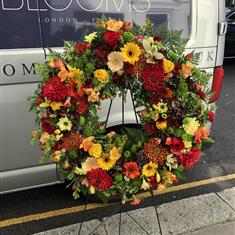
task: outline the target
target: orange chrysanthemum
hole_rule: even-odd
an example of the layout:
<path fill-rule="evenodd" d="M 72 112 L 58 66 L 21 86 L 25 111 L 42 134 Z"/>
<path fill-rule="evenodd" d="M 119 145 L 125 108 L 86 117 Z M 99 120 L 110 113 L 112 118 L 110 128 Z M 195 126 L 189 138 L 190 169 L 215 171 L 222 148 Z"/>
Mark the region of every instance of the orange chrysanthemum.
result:
<path fill-rule="evenodd" d="M 138 166 L 136 162 L 127 162 L 129 163 L 125 163 L 124 166 L 124 172 L 125 176 L 131 179 L 133 179 L 137 178 L 140 174 L 140 172 Z"/>
<path fill-rule="evenodd" d="M 169 153 L 167 149 L 165 148 L 160 144 L 159 143 L 157 139 L 150 139 L 149 143 L 146 143 L 144 146 L 144 152 L 147 158 L 151 161 L 158 164 L 159 166 L 163 166 L 167 158 L 167 156 Z"/>
<path fill-rule="evenodd" d="M 80 146 L 80 145 L 83 141 L 83 140 L 82 136 L 78 133 L 74 133 L 68 136 L 63 138 L 62 148 L 66 149 L 68 151 L 79 150 Z"/>

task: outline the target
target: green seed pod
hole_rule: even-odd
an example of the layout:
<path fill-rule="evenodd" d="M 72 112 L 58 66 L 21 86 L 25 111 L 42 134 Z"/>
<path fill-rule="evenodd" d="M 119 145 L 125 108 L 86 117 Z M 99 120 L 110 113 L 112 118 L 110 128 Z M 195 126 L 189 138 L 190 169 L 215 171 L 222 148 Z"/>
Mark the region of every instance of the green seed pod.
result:
<path fill-rule="evenodd" d="M 131 154 L 130 151 L 125 151 L 124 153 L 124 157 L 127 158 L 129 158 Z"/>
<path fill-rule="evenodd" d="M 81 116 L 79 122 L 80 126 L 84 126 L 86 119 L 85 118 Z"/>
<path fill-rule="evenodd" d="M 174 133 L 174 128 L 172 127 L 168 127 L 167 132 L 171 135 L 175 134 Z"/>
<path fill-rule="evenodd" d="M 131 150 L 132 153 L 135 153 L 137 150 L 137 145 L 133 144 L 135 145 L 132 145 L 130 150 Z"/>
<path fill-rule="evenodd" d="M 124 41 L 126 42 L 130 42 L 134 37 L 134 35 L 130 32 L 124 32 L 123 37 Z"/>
<path fill-rule="evenodd" d="M 140 141 L 138 141 L 137 146 L 139 148 L 143 147 L 142 146 L 142 142 Z"/>

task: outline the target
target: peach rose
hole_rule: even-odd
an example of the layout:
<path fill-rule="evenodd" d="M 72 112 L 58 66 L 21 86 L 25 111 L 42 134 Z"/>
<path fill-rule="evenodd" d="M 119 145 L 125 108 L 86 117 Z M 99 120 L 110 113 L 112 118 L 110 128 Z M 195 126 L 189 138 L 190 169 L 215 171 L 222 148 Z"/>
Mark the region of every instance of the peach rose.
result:
<path fill-rule="evenodd" d="M 181 73 L 185 79 L 191 75 L 192 73 L 193 67 L 194 69 L 194 64 L 190 63 L 192 62 L 187 61 L 184 65 L 183 63 L 182 66 Z"/>

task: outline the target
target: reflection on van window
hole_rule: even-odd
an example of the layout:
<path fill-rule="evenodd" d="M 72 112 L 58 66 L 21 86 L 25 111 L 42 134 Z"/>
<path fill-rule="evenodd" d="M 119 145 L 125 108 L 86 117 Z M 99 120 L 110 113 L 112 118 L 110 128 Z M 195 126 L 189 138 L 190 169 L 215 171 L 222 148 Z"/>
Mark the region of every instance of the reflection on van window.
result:
<path fill-rule="evenodd" d="M 183 29 L 183 37 L 189 37 L 191 25 L 191 0 L 185 0 L 181 1 L 177 0 L 114 0 L 65 0 L 61 1 L 57 0 L 11 0 L 0 0 L 0 17 L 1 23 L 0 27 L 1 39 L 1 48 L 15 48 L 46 47 L 62 47 L 64 40 L 79 40 L 83 34 L 94 30 L 94 25 L 97 18 L 103 15 L 113 18 L 125 19 L 130 21 L 134 21 L 138 24 L 143 24 L 147 17 L 151 18 L 156 26 L 166 21 L 169 29 Z M 42 46 L 40 43 L 42 40 Z"/>
<path fill-rule="evenodd" d="M 24 1 L 14 0 L 9 1 L 2 0 L 0 4 L 0 30 L 1 40 L 0 49 L 4 49 L 27 48 L 36 48 L 41 47 L 40 39 L 39 26 L 38 15 L 37 11 L 29 11 L 26 5 L 23 5 Z M 32 7 L 36 7 L 36 4 L 32 5 Z"/>

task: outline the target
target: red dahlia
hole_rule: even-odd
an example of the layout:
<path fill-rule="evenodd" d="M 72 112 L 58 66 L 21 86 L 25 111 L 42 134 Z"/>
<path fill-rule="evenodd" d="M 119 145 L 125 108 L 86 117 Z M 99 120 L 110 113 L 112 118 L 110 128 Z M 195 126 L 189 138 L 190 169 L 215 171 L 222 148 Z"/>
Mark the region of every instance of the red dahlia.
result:
<path fill-rule="evenodd" d="M 120 40 L 121 36 L 119 32 L 107 31 L 106 31 L 104 35 L 104 39 L 110 46 L 115 47 Z"/>
<path fill-rule="evenodd" d="M 108 46 L 106 45 L 102 45 L 101 48 L 100 46 L 96 52 L 97 55 L 101 58 L 106 58 L 110 52 L 110 50 Z"/>
<path fill-rule="evenodd" d="M 75 46 L 75 48 L 78 54 L 79 54 L 85 51 L 89 48 L 90 48 L 90 44 L 86 43 L 77 43 Z"/>
<path fill-rule="evenodd" d="M 107 190 L 111 188 L 112 184 L 112 177 L 107 174 L 106 172 L 99 168 L 95 168 L 97 169 L 93 169 L 87 173 L 87 177 L 89 184 L 93 186 L 96 190 Z"/>
<path fill-rule="evenodd" d="M 43 117 L 41 120 L 41 126 L 43 130 L 44 131 L 50 134 L 51 134 L 53 133 L 55 129 L 55 128 L 48 122 L 52 119 L 48 117 Z"/>
<path fill-rule="evenodd" d="M 164 87 L 164 70 L 161 64 L 157 64 L 153 65 L 150 65 L 145 68 L 142 72 L 141 74 L 141 78 L 142 78 L 144 83 L 144 87 L 146 90 L 154 92 L 154 91 L 158 91 Z"/>
<path fill-rule="evenodd" d="M 79 97 L 78 96 L 77 107 L 76 111 L 80 114 L 82 114 L 86 112 L 88 107 L 88 101 L 83 97 Z"/>
<path fill-rule="evenodd" d="M 195 165 L 200 158 L 201 151 L 200 150 L 200 149 L 194 147 L 190 152 L 186 152 L 186 153 L 180 155 L 179 158 L 180 163 L 186 168 L 186 169 L 191 168 Z"/>
<path fill-rule="evenodd" d="M 47 98 L 50 101 L 56 101 L 54 102 L 64 101 L 67 95 L 67 93 L 68 91 L 66 86 L 65 83 L 61 82 L 61 80 L 58 76 L 54 76 L 54 77 L 48 80 L 47 80 L 42 89 L 42 96 Z"/>

